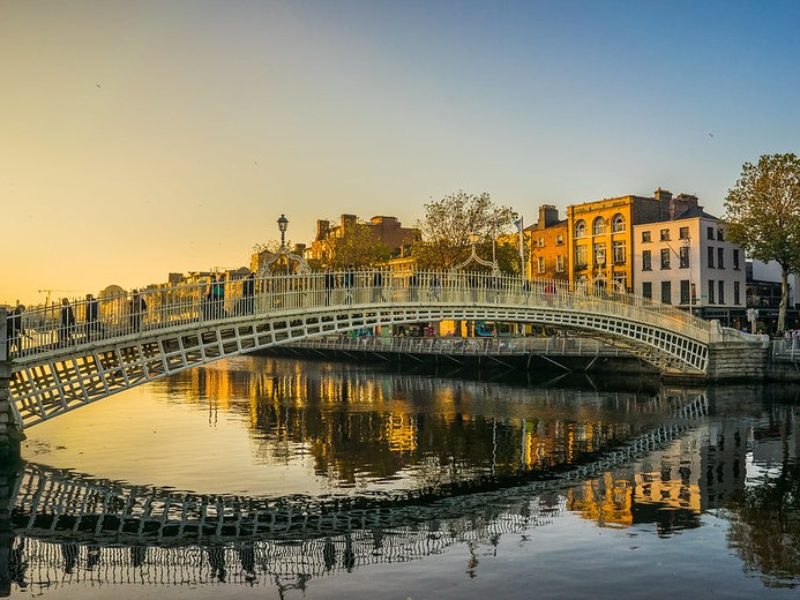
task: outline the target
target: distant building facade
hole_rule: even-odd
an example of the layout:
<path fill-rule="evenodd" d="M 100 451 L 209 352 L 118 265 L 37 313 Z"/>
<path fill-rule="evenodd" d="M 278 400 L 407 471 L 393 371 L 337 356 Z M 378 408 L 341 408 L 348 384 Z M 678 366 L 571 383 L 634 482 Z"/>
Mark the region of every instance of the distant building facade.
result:
<path fill-rule="evenodd" d="M 696 196 L 689 194 L 674 194 L 659 187 L 651 197 L 628 195 L 568 206 L 566 219 L 560 219 L 556 208 L 551 205 L 541 205 L 537 223 L 524 230 L 528 240 L 528 271 L 532 279 L 564 280 L 577 285 L 590 284 L 599 289 L 628 292 L 687 309 L 691 308 L 706 318 L 718 318 L 727 324 L 744 315 L 748 296 L 744 253 L 740 248 L 725 240 L 724 227 L 720 220 L 704 211 Z"/>
<path fill-rule="evenodd" d="M 528 261 L 527 272 L 531 279 L 542 279 L 567 281 L 569 277 L 569 247 L 568 224 L 567 219 L 560 219 L 558 209 L 552 205 L 541 205 L 539 209 L 538 221 L 525 229 L 525 239 L 528 245 Z"/>
<path fill-rule="evenodd" d="M 369 221 L 361 222 L 356 215 L 348 214 L 342 214 L 338 224 L 333 226 L 329 220 L 318 220 L 315 237 L 311 245 L 305 249 L 304 256 L 307 261 L 314 260 L 324 266 L 330 261 L 331 241 L 344 236 L 348 228 L 356 224 L 366 226 L 375 238 L 387 247 L 393 257 L 403 254 L 403 249 L 411 246 L 422 238 L 418 229 L 414 228 L 403 227 L 401 223 L 395 216 L 374 216 Z"/>

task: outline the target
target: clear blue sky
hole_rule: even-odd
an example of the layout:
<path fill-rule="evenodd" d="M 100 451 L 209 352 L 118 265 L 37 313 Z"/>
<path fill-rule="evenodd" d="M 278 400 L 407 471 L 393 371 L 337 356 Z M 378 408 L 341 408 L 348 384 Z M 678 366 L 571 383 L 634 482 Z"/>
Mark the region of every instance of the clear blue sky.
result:
<path fill-rule="evenodd" d="M 722 200 L 746 163 L 764 154 L 797 152 L 800 139 L 800 2 L 592 0 L 380 1 L 0 0 L 0 202 L 3 210 L 1 303 L 44 301 L 43 289 L 70 290 L 53 296 L 95 292 L 112 282 L 128 288 L 165 279 L 168 272 L 246 265 L 253 245 L 278 237 L 276 219 L 285 212 L 292 242 L 310 242 L 317 218 L 337 218 L 342 213 L 396 215 L 407 226 L 424 217 L 424 203 L 462 189 L 513 207 L 532 224 L 540 204 L 568 205 L 624 194 L 648 195 L 658 187 L 697 194 L 709 213 L 723 216 Z"/>

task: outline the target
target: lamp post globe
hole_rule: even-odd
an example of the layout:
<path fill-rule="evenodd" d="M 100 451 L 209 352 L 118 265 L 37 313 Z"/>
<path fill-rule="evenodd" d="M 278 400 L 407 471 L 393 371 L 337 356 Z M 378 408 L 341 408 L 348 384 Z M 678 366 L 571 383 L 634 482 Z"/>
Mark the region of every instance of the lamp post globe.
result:
<path fill-rule="evenodd" d="M 281 246 L 283 247 L 285 244 L 285 233 L 288 227 L 288 220 L 283 213 L 277 221 L 279 229 L 281 233 Z"/>

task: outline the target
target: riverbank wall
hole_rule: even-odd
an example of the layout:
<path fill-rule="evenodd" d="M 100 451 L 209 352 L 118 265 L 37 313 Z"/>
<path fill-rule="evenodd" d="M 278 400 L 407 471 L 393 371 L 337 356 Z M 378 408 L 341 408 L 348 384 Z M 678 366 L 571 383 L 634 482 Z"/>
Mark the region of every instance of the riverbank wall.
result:
<path fill-rule="evenodd" d="M 708 372 L 705 376 L 689 375 L 682 373 L 661 373 L 656 367 L 637 357 L 609 346 L 607 350 L 599 351 L 595 348 L 588 348 L 585 355 L 574 352 L 567 353 L 541 352 L 512 353 L 488 350 L 478 354 L 414 352 L 408 349 L 402 352 L 378 350 L 374 347 L 353 344 L 340 347 L 322 347 L 318 345 L 301 343 L 275 347 L 259 352 L 259 354 L 317 360 L 327 360 L 425 366 L 440 369 L 517 370 L 548 373 L 588 373 L 660 377 L 672 383 L 696 383 L 779 382 L 800 382 L 800 350 L 793 357 L 782 351 L 781 342 L 761 338 L 758 342 L 727 339 L 716 344 L 710 349 Z"/>

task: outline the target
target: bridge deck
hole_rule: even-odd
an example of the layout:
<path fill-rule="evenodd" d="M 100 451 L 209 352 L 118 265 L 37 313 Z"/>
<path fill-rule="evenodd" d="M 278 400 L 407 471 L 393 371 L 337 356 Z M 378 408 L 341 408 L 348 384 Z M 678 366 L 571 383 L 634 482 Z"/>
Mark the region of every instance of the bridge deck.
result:
<path fill-rule="evenodd" d="M 607 317 L 623 317 L 640 322 L 655 324 L 707 344 L 711 328 L 710 323 L 673 306 L 661 304 L 639 296 L 597 289 L 586 285 L 571 285 L 564 282 L 526 281 L 514 276 L 494 276 L 484 273 L 418 273 L 415 286 L 408 275 L 401 276 L 388 272 L 381 274 L 381 286 L 373 285 L 374 272 L 358 272 L 352 275 L 354 284 L 348 287 L 343 284 L 345 273 L 332 274 L 336 283 L 331 287 L 326 286 L 324 273 L 263 278 L 252 281 L 253 295 L 247 293 L 245 280 L 225 282 L 219 297 L 212 296 L 210 284 L 185 285 L 172 287 L 155 286 L 141 292 L 100 298 L 95 309 L 87 300 L 77 300 L 61 305 L 28 310 L 20 317 L 24 334 L 9 337 L 7 351 L 10 358 L 23 360 L 31 356 L 66 349 L 75 350 L 84 345 L 192 323 L 216 323 L 244 317 L 284 313 L 321 311 L 338 306 L 384 307 L 431 304 L 482 307 L 510 306 L 595 313 Z"/>

